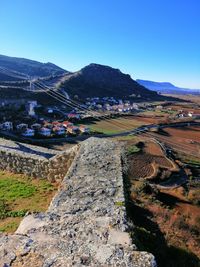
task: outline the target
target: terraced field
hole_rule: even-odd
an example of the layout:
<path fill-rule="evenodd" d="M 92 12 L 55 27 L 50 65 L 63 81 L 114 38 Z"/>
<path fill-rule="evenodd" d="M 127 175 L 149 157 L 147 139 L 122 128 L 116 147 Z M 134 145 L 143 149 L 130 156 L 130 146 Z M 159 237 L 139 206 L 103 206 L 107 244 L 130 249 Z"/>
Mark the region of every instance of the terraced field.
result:
<path fill-rule="evenodd" d="M 172 161 L 167 158 L 164 154 L 164 153 L 158 144 L 149 141 L 145 143 L 145 146 L 141 152 L 133 154 L 131 158 L 130 172 L 133 179 L 138 179 L 142 178 L 149 179 L 155 178 L 155 177 L 161 167 L 162 168 L 168 170 L 173 171 L 175 167 Z"/>

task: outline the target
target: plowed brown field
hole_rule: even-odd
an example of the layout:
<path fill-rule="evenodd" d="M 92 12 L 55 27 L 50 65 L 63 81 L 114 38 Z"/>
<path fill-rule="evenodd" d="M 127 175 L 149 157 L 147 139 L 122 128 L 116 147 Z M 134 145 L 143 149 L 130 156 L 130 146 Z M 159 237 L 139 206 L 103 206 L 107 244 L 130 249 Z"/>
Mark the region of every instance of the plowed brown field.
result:
<path fill-rule="evenodd" d="M 151 178 L 155 178 L 155 176 L 159 168 L 162 168 L 172 170 L 174 169 L 174 166 L 172 162 L 165 156 L 163 151 L 162 150 L 159 145 L 153 142 L 147 142 L 142 152 L 136 153 L 133 156 L 132 154 L 130 168 L 131 177 L 134 179 L 147 178 L 145 179 Z"/>
<path fill-rule="evenodd" d="M 163 135 L 156 133 L 151 133 L 151 134 L 162 142 L 166 143 L 168 145 L 173 149 L 181 151 L 192 155 L 197 156 L 199 155 L 200 147 L 200 127 L 194 127 L 190 126 L 192 127 L 172 128 L 165 128 L 164 130 L 167 134 L 168 135 Z"/>

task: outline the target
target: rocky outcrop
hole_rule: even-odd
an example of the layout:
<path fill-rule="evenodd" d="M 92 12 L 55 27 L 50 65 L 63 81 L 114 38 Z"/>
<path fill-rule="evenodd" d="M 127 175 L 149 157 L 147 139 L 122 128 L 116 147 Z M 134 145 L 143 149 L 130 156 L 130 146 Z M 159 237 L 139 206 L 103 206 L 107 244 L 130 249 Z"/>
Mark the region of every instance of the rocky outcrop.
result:
<path fill-rule="evenodd" d="M 7 140 L 0 138 L 0 169 L 5 170 L 16 173 L 21 173 L 25 174 L 30 177 L 47 179 L 50 181 L 61 181 L 66 174 L 78 150 L 78 146 L 75 146 L 72 148 L 63 152 L 59 152 L 55 150 L 52 150 L 44 148 Z"/>
<path fill-rule="evenodd" d="M 0 266 L 5 266 L 20 267 L 24 266 L 53 267 L 89 266 L 93 267 L 98 266 L 109 266 L 154 267 L 156 264 L 153 255 L 146 252 L 138 252 L 129 235 L 129 229 L 126 214 L 121 157 L 121 149 L 117 143 L 101 139 L 91 138 L 82 143 L 72 164 L 62 183 L 61 187 L 59 191 L 52 201 L 47 212 L 27 215 L 22 222 L 14 235 L 4 235 L 0 236 Z"/>

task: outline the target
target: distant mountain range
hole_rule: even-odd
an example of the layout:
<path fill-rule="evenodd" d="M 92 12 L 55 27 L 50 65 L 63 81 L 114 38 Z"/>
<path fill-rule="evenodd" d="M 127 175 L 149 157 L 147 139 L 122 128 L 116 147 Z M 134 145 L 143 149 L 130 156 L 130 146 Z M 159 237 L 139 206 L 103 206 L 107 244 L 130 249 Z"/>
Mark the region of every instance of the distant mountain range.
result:
<path fill-rule="evenodd" d="M 162 93 L 169 94 L 200 94 L 200 89 L 196 89 L 182 88 L 176 86 L 168 82 L 156 82 L 147 80 L 143 80 L 137 79 L 136 81 L 143 86 L 151 90 Z"/>
<path fill-rule="evenodd" d="M 13 89 L 13 95 L 17 88 L 23 89 L 28 86 L 28 82 L 23 80 L 23 74 L 37 78 L 43 78 L 43 82 L 47 85 L 54 86 L 57 90 L 61 89 L 66 91 L 71 98 L 75 96 L 81 99 L 85 99 L 88 97 L 100 97 L 111 96 L 124 99 L 130 98 L 138 100 L 158 100 L 162 98 L 160 95 L 149 90 L 135 81 L 127 74 L 122 73 L 119 69 L 115 69 L 111 67 L 97 64 L 91 64 L 74 73 L 67 71 L 51 63 L 44 63 L 22 58 L 11 57 L 0 55 L 0 87 L 6 94 L 6 88 Z M 4 71 L 5 69 L 10 71 Z"/>

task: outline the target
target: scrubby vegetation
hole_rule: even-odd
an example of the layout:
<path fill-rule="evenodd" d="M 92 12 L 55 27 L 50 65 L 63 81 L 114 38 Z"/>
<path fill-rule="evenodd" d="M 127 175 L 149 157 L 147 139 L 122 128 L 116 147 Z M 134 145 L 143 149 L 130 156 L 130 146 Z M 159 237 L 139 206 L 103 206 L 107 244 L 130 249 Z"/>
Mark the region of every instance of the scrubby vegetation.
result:
<path fill-rule="evenodd" d="M 133 145 L 129 147 L 128 146 L 127 153 L 129 155 L 131 155 L 140 151 L 140 148 L 138 146 L 134 145 Z"/>

